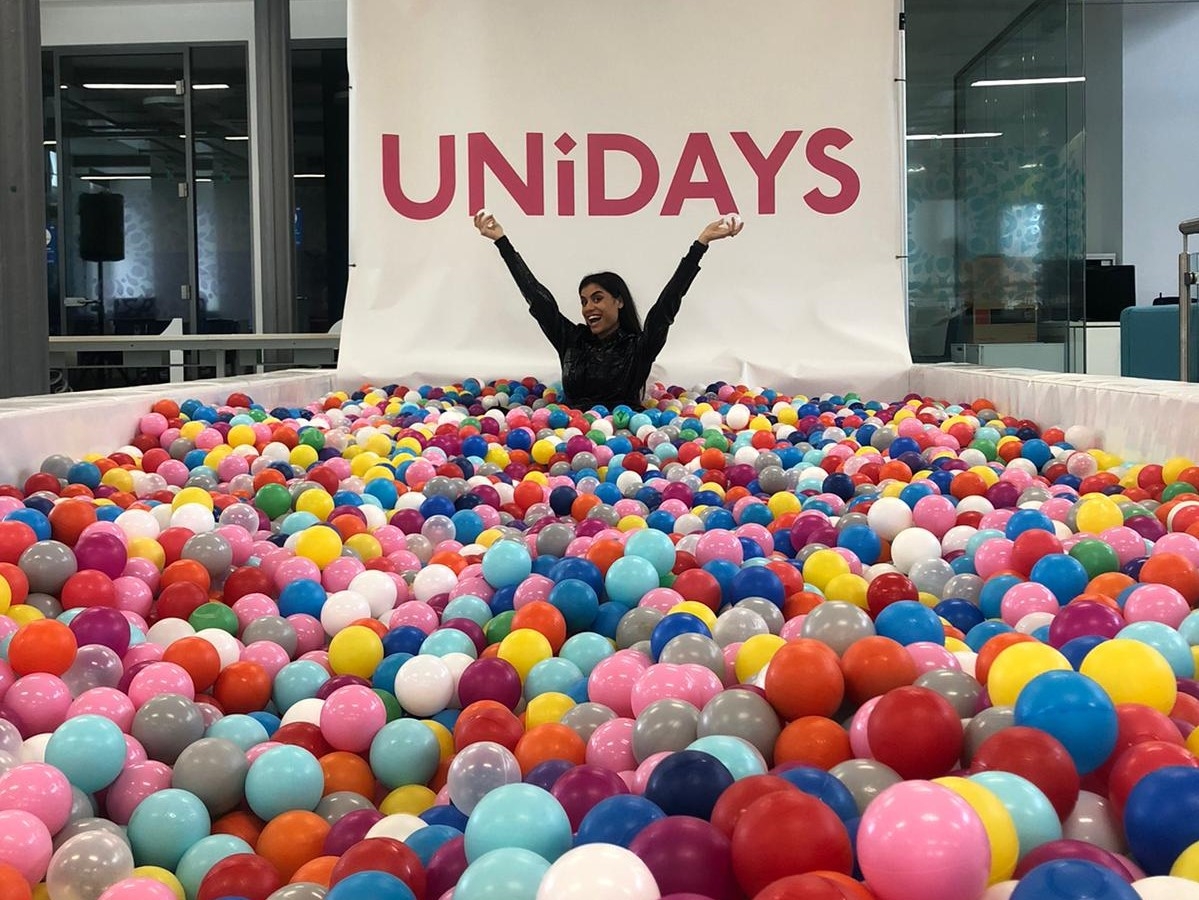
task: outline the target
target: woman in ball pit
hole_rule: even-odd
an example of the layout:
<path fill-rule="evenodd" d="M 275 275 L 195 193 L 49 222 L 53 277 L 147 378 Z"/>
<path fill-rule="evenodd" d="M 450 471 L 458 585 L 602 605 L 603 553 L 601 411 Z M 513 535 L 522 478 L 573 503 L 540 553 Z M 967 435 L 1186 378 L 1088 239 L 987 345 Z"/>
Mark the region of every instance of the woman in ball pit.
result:
<path fill-rule="evenodd" d="M 670 328 L 711 241 L 738 235 L 745 224 L 737 216 L 726 216 L 705 226 L 650 310 L 643 327 L 636 305 L 624 278 L 610 271 L 586 275 L 580 280 L 579 293 L 583 323 L 574 323 L 561 313 L 551 292 L 536 279 L 493 215 L 482 209 L 474 216 L 474 225 L 484 237 L 494 241 L 538 324 L 559 355 L 567 401 L 576 408 L 588 409 L 595 405 L 640 407 L 643 393 L 653 362 L 664 346 Z"/>

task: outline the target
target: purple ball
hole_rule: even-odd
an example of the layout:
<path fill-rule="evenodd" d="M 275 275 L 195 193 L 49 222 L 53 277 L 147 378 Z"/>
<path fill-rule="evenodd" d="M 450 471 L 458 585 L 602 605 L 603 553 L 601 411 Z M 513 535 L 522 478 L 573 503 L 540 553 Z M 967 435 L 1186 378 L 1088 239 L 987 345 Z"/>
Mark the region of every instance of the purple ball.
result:
<path fill-rule="evenodd" d="M 75 636 L 78 646 L 97 644 L 107 647 L 115 652 L 119 657 L 123 657 L 129 647 L 131 635 L 129 622 L 122 613 L 114 609 L 103 607 L 93 607 L 85 609 L 72 620 L 69 627 Z"/>
<path fill-rule="evenodd" d="M 100 571 L 112 579 L 122 576 L 128 560 L 127 548 L 120 539 L 111 534 L 100 532 L 88 536 L 75 545 L 74 550 L 79 570 L 91 569 Z"/>
<path fill-rule="evenodd" d="M 455 618 L 442 623 L 442 627 L 458 630 L 467 635 L 475 646 L 478 653 L 483 653 L 487 646 L 487 639 L 481 626 L 472 620 L 464 618 Z"/>
<path fill-rule="evenodd" d="M 1125 521 L 1125 525 L 1133 530 L 1145 539 L 1155 542 L 1166 534 L 1165 526 L 1154 516 L 1136 516 Z"/>
<path fill-rule="evenodd" d="M 354 675 L 337 675 L 330 678 L 319 687 L 316 695 L 316 699 L 326 700 L 335 691 L 341 688 L 349 686 L 361 686 L 370 688 L 371 684 L 368 680 Z"/>
<path fill-rule="evenodd" d="M 1062 859 L 1075 859 L 1093 863 L 1109 870 L 1131 884 L 1137 877 L 1115 855 L 1095 845 L 1078 840 L 1062 839 L 1043 844 L 1030 851 L 1020 860 L 1013 877 L 1019 879 L 1041 864 Z"/>
<path fill-rule="evenodd" d="M 552 792 L 553 787 L 564 774 L 574 768 L 574 764 L 569 761 L 560 759 L 551 759 L 537 765 L 524 776 L 523 782 L 539 787 L 548 792 Z"/>
<path fill-rule="evenodd" d="M 426 897 L 440 897 L 456 885 L 467 868 L 467 862 L 464 845 L 465 837 L 454 837 L 441 846 L 432 856 L 426 869 L 427 878 L 426 887 Z"/>
<path fill-rule="evenodd" d="M 323 855 L 340 856 L 355 844 L 365 839 L 367 833 L 373 825 L 383 818 L 383 814 L 373 809 L 363 809 L 348 813 L 335 823 L 327 834 L 323 848 Z"/>
<path fill-rule="evenodd" d="M 630 848 L 651 870 L 662 894 L 703 892 L 715 900 L 735 900 L 740 894 L 733 872 L 731 840 L 710 822 L 687 816 L 671 816 L 648 824 L 633 840 Z"/>
<path fill-rule="evenodd" d="M 573 831 L 578 831 L 582 820 L 590 810 L 603 800 L 616 795 L 628 793 L 628 788 L 623 779 L 616 772 L 593 765 L 579 765 L 567 770 L 555 781 L 550 792 L 559 802 L 567 814 Z"/>
<path fill-rule="evenodd" d="M 1099 636 L 1105 638 L 1113 638 L 1126 624 L 1118 611 L 1096 601 L 1080 601 L 1063 607 L 1050 624 L 1048 644 L 1058 650 L 1072 639 L 1085 636 Z"/>
<path fill-rule="evenodd" d="M 458 684 L 459 697 L 463 708 L 480 700 L 492 700 L 500 703 L 510 709 L 515 709 L 522 697 L 522 686 L 519 674 L 515 668 L 507 661 L 496 658 L 478 659 L 469 664 L 463 671 Z"/>

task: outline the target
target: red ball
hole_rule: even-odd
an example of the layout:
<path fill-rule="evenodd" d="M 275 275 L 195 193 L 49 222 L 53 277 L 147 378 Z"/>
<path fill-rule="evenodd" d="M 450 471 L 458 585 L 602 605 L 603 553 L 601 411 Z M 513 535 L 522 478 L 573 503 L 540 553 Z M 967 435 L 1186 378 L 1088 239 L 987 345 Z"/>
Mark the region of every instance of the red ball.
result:
<path fill-rule="evenodd" d="M 840 706 L 845 695 L 845 680 L 837 654 L 823 642 L 801 638 L 789 642 L 780 648 L 772 659 L 765 680 L 765 691 L 768 701 L 784 719 L 792 720 L 811 715 L 832 716 Z"/>
<path fill-rule="evenodd" d="M 331 887 L 353 874 L 364 871 L 382 871 L 393 875 L 405 883 L 418 898 L 425 896 L 426 886 L 426 871 L 416 853 L 403 842 L 389 838 L 368 838 L 353 845 L 341 857 L 333 869 L 330 880 Z"/>
<path fill-rule="evenodd" d="M 1038 729 L 1021 726 L 1013 726 L 993 734 L 982 743 L 975 754 L 971 766 L 971 772 L 993 770 L 1010 772 L 1028 780 L 1038 787 L 1050 801 L 1059 817 L 1063 819 L 1072 811 L 1077 802 L 1080 788 L 1080 779 L 1073 761 L 1064 747 L 1056 738 Z"/>
<path fill-rule="evenodd" d="M 1149 773 L 1168 766 L 1181 766 L 1199 768 L 1199 762 L 1186 747 L 1175 743 L 1155 740 L 1138 744 L 1124 751 L 1113 766 L 1109 782 L 1109 795 L 1117 821 L 1123 821 L 1124 810 L 1129 796 L 1139 781 Z"/>
<path fill-rule="evenodd" d="M 97 570 L 85 569 L 71 575 L 63 585 L 60 595 L 63 610 L 92 607 L 104 607 L 113 608 L 117 606 L 116 590 L 112 579 L 107 575 Z"/>
<path fill-rule="evenodd" d="M 780 878 L 821 870 L 828 870 L 849 874 L 852 870 L 853 858 L 849 836 L 845 826 L 829 806 L 816 798 L 799 791 L 790 792 L 779 791 L 770 793 L 751 804 L 738 821 L 732 837 L 732 853 L 734 873 L 742 889 L 753 896 Z"/>
<path fill-rule="evenodd" d="M 162 589 L 151 613 L 151 623 L 167 618 L 178 618 L 186 620 L 202 605 L 208 601 L 208 596 L 199 585 L 186 581 L 180 581 L 168 585 Z"/>
<path fill-rule="evenodd" d="M 245 566 L 235 569 L 229 574 L 224 583 L 222 597 L 224 604 L 231 605 L 241 598 L 249 594 L 258 593 L 264 594 L 273 598 L 277 596 L 277 588 L 274 581 L 259 568 L 250 566 Z"/>
<path fill-rule="evenodd" d="M 178 527 L 173 527 L 163 530 L 156 539 L 164 551 L 166 564 L 168 565 L 181 559 L 184 544 L 195 534 L 189 529 Z"/>
<path fill-rule="evenodd" d="M 1025 577 L 1029 576 L 1034 565 L 1044 556 L 1063 553 L 1061 541 L 1052 533 L 1038 529 L 1033 529 L 1020 534 L 1014 539 L 1011 554 L 1013 568 Z"/>
<path fill-rule="evenodd" d="M 888 606 L 896 602 L 907 600 L 919 601 L 919 593 L 913 582 L 906 576 L 897 572 L 889 572 L 881 575 L 871 581 L 867 589 L 867 599 L 870 615 L 875 617 Z"/>
<path fill-rule="evenodd" d="M 731 837 L 736 829 L 736 825 L 749 807 L 763 797 L 776 792 L 798 791 L 797 787 L 783 778 L 773 775 L 753 775 L 735 782 L 721 794 L 712 811 L 711 821 L 720 831 Z"/>
<path fill-rule="evenodd" d="M 25 602 L 29 593 L 29 583 L 28 578 L 22 570 L 17 565 L 5 562 L 0 562 L 0 576 L 6 580 L 10 588 L 12 604 L 20 604 Z"/>
<path fill-rule="evenodd" d="M 231 664 L 222 670 L 216 680 L 213 690 L 213 695 L 229 714 L 246 714 L 264 709 L 271 698 L 272 681 L 270 676 L 262 666 L 256 663 L 247 661 L 239 661 Z"/>
<path fill-rule="evenodd" d="M 15 521 L 0 522 L 0 562 L 15 564 L 23 551 L 37 541 L 37 536 L 31 527 L 23 522 Z"/>
<path fill-rule="evenodd" d="M 722 602 L 720 585 L 717 579 L 710 573 L 700 568 L 688 568 L 677 575 L 672 587 L 676 591 L 686 599 L 700 602 L 714 611 L 718 610 Z"/>
<path fill-rule="evenodd" d="M 453 733 L 455 748 L 459 751 L 470 744 L 486 741 L 492 741 L 514 751 L 524 732 L 520 719 L 500 703 L 488 700 L 482 700 L 471 704 L 464 709 L 455 723 Z"/>
<path fill-rule="evenodd" d="M 43 619 L 31 622 L 19 628 L 12 638 L 8 650 L 8 661 L 14 673 L 21 676 L 33 673 L 48 673 L 60 677 L 74 662 L 78 647 L 74 632 L 66 625 L 54 619 Z"/>
<path fill-rule="evenodd" d="M 276 742 L 301 747 L 309 752 L 318 759 L 332 752 L 333 748 L 324 738 L 319 727 L 311 723 L 303 722 L 294 722 L 283 726 L 276 730 L 271 739 Z"/>
<path fill-rule="evenodd" d="M 961 755 L 964 735 L 959 715 L 947 699 L 930 689 L 912 686 L 893 689 L 881 697 L 870 716 L 867 731 L 867 738 L 875 759 L 892 768 L 905 779 L 930 779 L 942 776 L 955 768 Z"/>
<path fill-rule="evenodd" d="M 268 900 L 269 896 L 283 886 L 283 880 L 274 865 L 266 859 L 255 854 L 244 853 L 230 856 L 216 863 L 202 880 L 195 900 L 221 900 L 226 897 L 241 897 L 247 900 Z"/>

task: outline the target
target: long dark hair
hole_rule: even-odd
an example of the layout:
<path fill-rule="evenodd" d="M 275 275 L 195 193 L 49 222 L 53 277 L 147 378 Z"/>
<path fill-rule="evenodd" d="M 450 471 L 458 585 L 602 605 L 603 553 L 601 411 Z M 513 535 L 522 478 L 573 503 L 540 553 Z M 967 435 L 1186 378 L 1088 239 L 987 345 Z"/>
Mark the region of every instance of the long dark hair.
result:
<path fill-rule="evenodd" d="M 643 329 L 636 304 L 626 283 L 622 277 L 612 272 L 601 272 L 585 276 L 579 283 L 579 293 L 582 294 L 584 287 L 590 284 L 596 284 L 613 297 L 624 301 L 618 313 L 618 326 L 620 330 L 640 335 Z"/>

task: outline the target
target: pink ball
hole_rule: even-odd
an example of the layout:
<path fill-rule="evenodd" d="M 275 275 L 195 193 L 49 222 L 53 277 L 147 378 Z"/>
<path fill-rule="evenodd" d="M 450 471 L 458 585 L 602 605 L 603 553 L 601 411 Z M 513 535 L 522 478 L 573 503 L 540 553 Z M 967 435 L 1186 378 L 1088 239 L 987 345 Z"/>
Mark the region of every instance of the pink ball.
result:
<path fill-rule="evenodd" d="M 568 545 L 565 552 L 565 557 L 578 558 L 585 556 L 595 539 L 591 537 L 584 536 L 573 539 Z"/>
<path fill-rule="evenodd" d="M 974 561 L 976 573 L 985 580 L 995 573 L 1012 568 L 1012 542 L 1005 538 L 994 537 L 984 542 L 980 545 L 975 553 Z"/>
<path fill-rule="evenodd" d="M 320 648 L 324 645 L 325 635 L 323 627 L 318 619 L 303 613 L 296 613 L 285 619 L 293 627 L 297 636 L 297 644 L 296 655 L 298 656 Z"/>
<path fill-rule="evenodd" d="M 872 800 L 862 817 L 857 839 L 858 860 L 868 885 L 883 897 L 929 900 L 954 900 L 980 896 L 987 886 L 991 857 L 987 833 L 979 816 L 965 800 L 947 788 L 925 781 L 907 781 L 889 787 Z"/>
<path fill-rule="evenodd" d="M 862 569 L 862 564 L 857 554 L 848 548 L 840 547 L 833 547 L 832 550 L 844 559 L 849 565 L 851 574 L 861 575 Z"/>
<path fill-rule="evenodd" d="M 693 684 L 691 679 L 681 666 L 677 665 L 659 663 L 650 666 L 640 674 L 630 693 L 630 703 L 633 715 L 638 717 L 650 704 L 663 699 L 676 699 L 690 702 Z"/>
<path fill-rule="evenodd" d="M 125 671 L 142 662 L 156 662 L 161 660 L 164 652 L 164 648 L 152 643 L 147 642 L 130 648 L 121 659 Z"/>
<path fill-rule="evenodd" d="M 178 694 L 194 701 L 195 693 L 194 683 L 188 672 L 177 664 L 162 661 L 152 663 L 134 675 L 128 689 L 129 698 L 139 710 L 150 698 L 163 693 Z"/>
<path fill-rule="evenodd" d="M 62 679 L 45 673 L 32 673 L 19 679 L 12 684 L 5 697 L 6 706 L 16 715 L 23 734 L 27 736 L 52 732 L 65 720 L 72 698 L 68 687 Z"/>
<path fill-rule="evenodd" d="M 916 526 L 928 530 L 939 538 L 943 537 L 946 532 L 956 524 L 956 510 L 949 498 L 937 495 L 929 495 L 918 500 L 913 509 L 913 521 Z"/>
<path fill-rule="evenodd" d="M 327 592 L 332 593 L 348 589 L 352 579 L 366 569 L 364 564 L 356 558 L 342 557 L 332 561 L 322 573 L 321 582 Z"/>
<path fill-rule="evenodd" d="M 789 641 L 797 639 L 803 636 L 802 631 L 803 625 L 806 615 L 798 615 L 793 618 L 786 621 L 783 626 L 780 632 L 780 636 L 785 640 Z"/>
<path fill-rule="evenodd" d="M 649 660 L 641 653 L 629 650 L 622 650 L 600 661 L 592 670 L 588 679 L 588 695 L 590 699 L 611 709 L 619 716 L 629 716 L 633 714 L 632 701 L 632 691 L 639 678 L 650 666 Z"/>
<path fill-rule="evenodd" d="M 257 744 L 246 751 L 246 756 L 248 763 L 252 764 L 263 754 L 269 750 L 284 745 L 274 741 L 267 741 Z"/>
<path fill-rule="evenodd" d="M 1134 530 L 1126 526 L 1117 526 L 1102 532 L 1099 537 L 1115 551 L 1120 565 L 1123 566 L 1135 559 L 1145 555 L 1145 540 Z"/>
<path fill-rule="evenodd" d="M 649 756 L 635 769 L 633 783 L 629 788 L 634 794 L 643 795 L 650 777 L 661 762 L 672 754 L 668 751 L 662 751 Z"/>
<path fill-rule="evenodd" d="M 111 786 L 107 789 L 106 806 L 108 817 L 117 825 L 127 825 L 136 807 L 147 797 L 156 792 L 171 788 L 172 769 L 163 762 L 146 760 L 128 765 Z"/>
<path fill-rule="evenodd" d="M 189 470 L 183 462 L 174 459 L 170 459 L 162 463 L 158 468 L 156 473 L 164 479 L 171 486 L 181 487 L 185 485 L 190 474 Z"/>
<path fill-rule="evenodd" d="M 698 709 L 702 710 L 714 697 L 722 691 L 724 686 L 720 678 L 711 670 L 704 666 L 692 663 L 679 666 L 691 681 L 691 691 L 689 697 L 685 698 Z"/>
<path fill-rule="evenodd" d="M 358 753 L 368 749 L 375 736 L 387 721 L 387 713 L 383 702 L 373 690 L 360 685 L 352 685 L 334 690 L 325 701 L 320 713 L 320 727 L 323 736 L 334 749 Z"/>
<path fill-rule="evenodd" d="M 1001 600 L 1001 618 L 1005 623 L 1014 627 L 1025 616 L 1033 613 L 1042 612 L 1057 614 L 1061 607 L 1052 591 L 1037 582 L 1023 582 L 1014 585 L 1005 592 Z"/>
<path fill-rule="evenodd" d="M 129 734 L 125 734 L 124 738 L 126 746 L 126 751 L 125 764 L 126 768 L 137 763 L 148 761 L 148 755 L 144 747 L 141 742 Z"/>
<path fill-rule="evenodd" d="M 246 564 L 252 554 L 253 540 L 249 533 L 244 529 L 236 525 L 222 525 L 216 529 L 216 533 L 225 538 L 229 544 L 232 551 L 232 561 L 235 566 L 242 566 Z"/>
<path fill-rule="evenodd" d="M 1160 553 L 1172 553 L 1182 556 L 1195 566 L 1199 566 L 1199 539 L 1185 532 L 1174 532 L 1162 536 L 1154 544 L 1151 555 L 1156 555 Z"/>
<path fill-rule="evenodd" d="M 635 769 L 637 765 L 632 746 L 635 721 L 631 718 L 617 718 L 604 723 L 597 728 L 587 743 L 586 752 L 586 762 L 616 772 L 628 769 Z"/>
<path fill-rule="evenodd" d="M 106 687 L 96 687 L 85 691 L 76 698 L 69 707 L 67 717 L 72 718 L 83 715 L 96 715 L 101 716 L 113 722 L 124 732 L 129 732 L 135 713 L 134 705 L 127 695 L 114 688 Z"/>
<path fill-rule="evenodd" d="M 695 560 L 701 566 L 716 560 L 725 560 L 740 566 L 744 561 L 743 550 L 737 537 L 734 533 L 721 529 L 717 529 L 702 533 L 696 546 Z"/>
<path fill-rule="evenodd" d="M 0 810 L 0 862 L 10 865 L 23 875 L 30 884 L 38 884 L 45 875 L 53 849 L 50 831 L 40 820 L 30 813 L 18 810 Z"/>
<path fill-rule="evenodd" d="M 680 603 L 684 602 L 683 596 L 672 588 L 653 588 L 645 594 L 639 602 L 638 606 L 654 609 L 665 614 Z"/>
<path fill-rule="evenodd" d="M 127 574 L 113 579 L 113 585 L 116 597 L 116 606 L 117 610 L 133 612 L 143 617 L 147 616 L 151 610 L 153 602 L 153 590 L 144 582 Z"/>
<path fill-rule="evenodd" d="M 426 603 L 419 601 L 409 601 L 399 606 L 392 612 L 389 622 L 389 627 L 393 629 L 406 625 L 417 627 L 427 635 L 432 633 L 440 624 L 437 612 Z"/>
<path fill-rule="evenodd" d="M 124 570 L 123 576 L 137 579 L 147 585 L 152 591 L 156 590 L 160 579 L 160 572 L 153 562 L 143 558 L 135 557 L 129 559 Z M 118 603 L 121 598 L 118 591 Z"/>
<path fill-rule="evenodd" d="M 169 426 L 168 420 L 162 414 L 155 412 L 151 412 L 140 417 L 138 423 L 138 428 L 140 432 L 152 437 L 158 437 L 166 431 Z"/>
<path fill-rule="evenodd" d="M 914 642 L 904 647 L 915 663 L 919 674 L 938 669 L 961 669 L 960 661 L 944 646 L 930 642 Z"/>
<path fill-rule="evenodd" d="M 978 526 L 980 530 L 993 529 L 1004 531 L 1008 521 L 1014 514 L 1014 510 L 1005 508 L 994 510 L 986 514 L 982 517 Z"/>
<path fill-rule="evenodd" d="M 513 599 L 513 607 L 517 610 L 535 601 L 547 601 L 555 583 L 545 575 L 531 574 L 522 581 L 517 587 Z"/>
<path fill-rule="evenodd" d="M 72 789 L 66 775 L 53 766 L 43 763 L 26 763 L 14 767 L 0 776 L 0 811 L 23 811 L 36 817 L 52 833 L 56 833 L 64 827 L 69 819 L 72 802 Z"/>
<path fill-rule="evenodd" d="M 1177 630 L 1190 611 L 1189 605 L 1181 593 L 1169 585 L 1149 583 L 1138 586 L 1129 593 L 1123 609 L 1124 618 L 1129 623 L 1145 621 L 1161 622 Z"/>
<path fill-rule="evenodd" d="M 276 616 L 280 613 L 277 604 L 268 595 L 256 592 L 244 595 L 232 604 L 232 609 L 237 616 L 240 629 L 244 629 L 256 619 L 268 616 Z"/>
<path fill-rule="evenodd" d="M 176 894 L 170 887 L 163 883 L 150 878 L 142 877 L 133 877 L 120 881 L 106 889 L 100 896 L 98 900 L 176 900 Z"/>
<path fill-rule="evenodd" d="M 311 580 L 320 583 L 322 578 L 321 571 L 315 562 L 304 557 L 297 557 L 293 556 L 279 564 L 273 576 L 277 587 L 281 589 L 298 580 Z"/>
<path fill-rule="evenodd" d="M 241 661 L 252 662 L 261 666 L 272 680 L 278 675 L 279 671 L 291 661 L 286 651 L 280 646 L 270 641 L 256 641 L 242 649 L 239 657 Z"/>
<path fill-rule="evenodd" d="M 867 736 L 869 719 L 881 697 L 873 697 L 862 704 L 852 718 L 849 731 L 851 748 L 856 758 L 872 758 L 872 753 Z"/>

